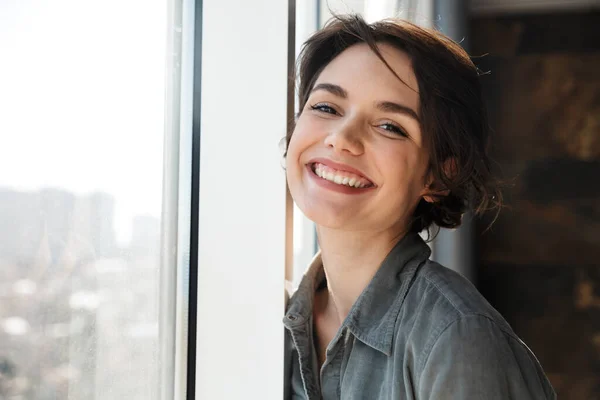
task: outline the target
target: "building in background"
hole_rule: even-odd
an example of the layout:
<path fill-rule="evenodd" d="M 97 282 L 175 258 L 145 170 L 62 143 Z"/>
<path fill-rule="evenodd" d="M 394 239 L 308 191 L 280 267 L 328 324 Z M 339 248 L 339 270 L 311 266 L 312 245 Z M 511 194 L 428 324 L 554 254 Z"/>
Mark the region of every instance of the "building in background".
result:
<path fill-rule="evenodd" d="M 157 299 L 160 221 L 152 216 L 138 216 L 133 219 L 133 237 L 130 245 L 120 248 L 116 246 L 113 222 L 114 199 L 103 192 L 80 197 L 58 189 L 24 192 L 2 189 L 0 197 L 0 398 L 53 399 L 107 399 L 123 398 L 144 400 L 157 398 L 157 387 L 146 383 L 148 376 L 157 378 L 158 303 Z"/>

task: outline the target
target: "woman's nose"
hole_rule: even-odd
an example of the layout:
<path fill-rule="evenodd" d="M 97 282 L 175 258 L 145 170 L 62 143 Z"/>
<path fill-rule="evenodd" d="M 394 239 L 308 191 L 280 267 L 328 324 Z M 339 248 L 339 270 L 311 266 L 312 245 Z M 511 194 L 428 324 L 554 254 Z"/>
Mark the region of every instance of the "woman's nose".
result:
<path fill-rule="evenodd" d="M 334 151 L 342 153 L 344 152 L 348 152 L 354 155 L 362 154 L 364 150 L 364 145 L 362 141 L 360 130 L 356 123 L 352 123 L 348 122 L 335 127 L 328 134 L 324 142 L 326 146 L 331 147 Z"/>

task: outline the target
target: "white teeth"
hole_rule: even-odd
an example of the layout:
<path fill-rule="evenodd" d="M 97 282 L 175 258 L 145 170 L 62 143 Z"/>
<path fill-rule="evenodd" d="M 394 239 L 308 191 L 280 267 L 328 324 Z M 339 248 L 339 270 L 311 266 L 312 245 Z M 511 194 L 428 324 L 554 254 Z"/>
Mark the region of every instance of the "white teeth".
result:
<path fill-rule="evenodd" d="M 343 176 L 337 175 L 330 171 L 325 171 L 322 165 L 317 165 L 314 170 L 316 175 L 322 178 L 340 185 L 344 185 L 356 188 L 362 188 L 366 186 L 365 184 L 362 184 L 360 180 L 353 177 L 351 178 Z"/>

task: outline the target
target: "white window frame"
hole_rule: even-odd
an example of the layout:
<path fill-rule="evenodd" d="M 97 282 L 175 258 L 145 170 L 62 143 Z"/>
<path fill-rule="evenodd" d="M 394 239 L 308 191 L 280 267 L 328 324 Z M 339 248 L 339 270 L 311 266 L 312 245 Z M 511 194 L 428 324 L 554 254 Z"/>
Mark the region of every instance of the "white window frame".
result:
<path fill-rule="evenodd" d="M 159 356 L 160 373 L 158 382 L 161 400 L 182 399 L 194 399 L 193 382 L 188 373 L 194 370 L 194 364 L 189 352 L 194 350 L 195 341 L 189 335 L 194 333 L 196 324 L 195 301 L 196 286 L 193 279 L 196 275 L 197 255 L 197 227 L 198 197 L 194 190 L 198 185 L 199 129 L 194 126 L 198 113 L 194 111 L 194 105 L 197 101 L 194 90 L 196 85 L 194 71 L 199 65 L 196 45 L 200 44 L 200 33 L 196 28 L 201 27 L 200 14 L 195 11 L 202 6 L 202 1 L 188 0 L 172 0 L 168 3 L 167 18 L 167 44 L 165 110 L 165 126 L 162 223 L 161 232 L 161 261 L 159 285 L 159 343 L 160 347 Z"/>
<path fill-rule="evenodd" d="M 280 139 L 285 136 L 288 110 L 288 2 L 277 0 L 230 0 L 225 4 L 220 0 L 202 0 L 202 16 L 201 69 L 201 84 L 194 89 L 200 91 L 200 115 L 199 210 L 197 276 L 197 324 L 195 368 L 195 399 L 231 399 L 244 398 L 281 399 L 283 394 L 283 331 L 286 230 L 286 197 L 285 174 L 281 166 Z"/>

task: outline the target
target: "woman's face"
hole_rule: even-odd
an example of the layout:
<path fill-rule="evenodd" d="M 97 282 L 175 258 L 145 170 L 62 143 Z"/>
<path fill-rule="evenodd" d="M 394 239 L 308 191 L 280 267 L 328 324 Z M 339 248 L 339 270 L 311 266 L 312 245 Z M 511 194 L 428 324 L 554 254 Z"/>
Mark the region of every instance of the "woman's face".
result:
<path fill-rule="evenodd" d="M 366 44 L 358 44 L 347 49 L 326 66 L 319 77 L 298 120 L 289 145 L 286 161 L 286 173 L 292 197 L 305 215 L 319 225 L 335 229 L 375 231 L 391 230 L 400 232 L 406 230 L 418 201 L 426 194 L 426 178 L 428 154 L 425 148 L 419 122 L 419 102 L 418 85 L 408 55 L 386 44 L 379 44 L 380 51 L 390 66 L 407 85 L 398 80 Z"/>

